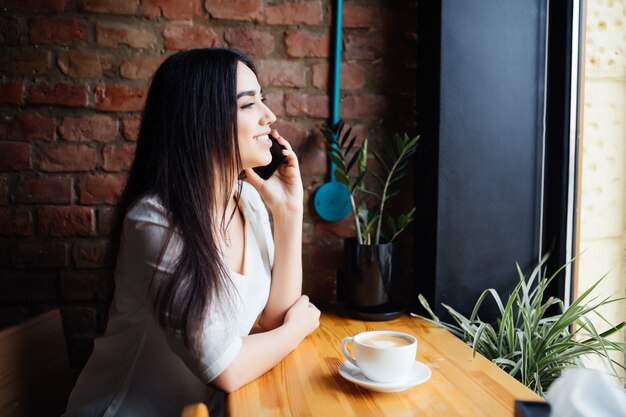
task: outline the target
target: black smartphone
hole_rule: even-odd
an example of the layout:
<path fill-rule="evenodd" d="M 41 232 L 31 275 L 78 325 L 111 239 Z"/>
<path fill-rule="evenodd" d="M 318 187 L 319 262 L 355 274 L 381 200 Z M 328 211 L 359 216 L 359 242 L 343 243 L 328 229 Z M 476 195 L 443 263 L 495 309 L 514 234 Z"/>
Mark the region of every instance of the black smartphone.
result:
<path fill-rule="evenodd" d="M 286 148 L 282 145 L 278 143 L 277 139 L 270 134 L 269 137 L 272 142 L 272 145 L 270 149 L 270 152 L 272 156 L 272 160 L 268 165 L 254 168 L 253 169 L 260 177 L 266 180 L 270 178 L 286 157 L 286 156 L 282 154 L 282 150 Z"/>

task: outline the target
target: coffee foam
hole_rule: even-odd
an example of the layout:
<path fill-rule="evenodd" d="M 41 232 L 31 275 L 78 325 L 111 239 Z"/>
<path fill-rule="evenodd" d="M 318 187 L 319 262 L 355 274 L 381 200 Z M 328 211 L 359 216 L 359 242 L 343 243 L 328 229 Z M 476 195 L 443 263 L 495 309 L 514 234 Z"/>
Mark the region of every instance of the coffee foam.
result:
<path fill-rule="evenodd" d="M 406 346 L 410 345 L 413 341 L 405 337 L 399 335 L 387 334 L 381 334 L 377 335 L 372 335 L 362 339 L 358 342 L 367 346 L 375 347 L 380 348 L 388 348 Z"/>

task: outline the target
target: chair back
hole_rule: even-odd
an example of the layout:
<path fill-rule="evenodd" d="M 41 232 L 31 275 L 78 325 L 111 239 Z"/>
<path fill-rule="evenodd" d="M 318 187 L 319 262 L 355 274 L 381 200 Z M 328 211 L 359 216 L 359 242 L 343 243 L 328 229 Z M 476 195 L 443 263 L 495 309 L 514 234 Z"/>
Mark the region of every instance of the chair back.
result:
<path fill-rule="evenodd" d="M 0 416 L 7 417 L 38 416 L 58 416 L 64 413 L 67 401 L 72 385 L 72 381 L 60 313 L 57 308 L 34 317 L 22 323 L 0 330 Z"/>
<path fill-rule="evenodd" d="M 185 406 L 181 414 L 181 417 L 209 417 L 209 412 L 207 406 L 203 403 L 196 403 Z"/>

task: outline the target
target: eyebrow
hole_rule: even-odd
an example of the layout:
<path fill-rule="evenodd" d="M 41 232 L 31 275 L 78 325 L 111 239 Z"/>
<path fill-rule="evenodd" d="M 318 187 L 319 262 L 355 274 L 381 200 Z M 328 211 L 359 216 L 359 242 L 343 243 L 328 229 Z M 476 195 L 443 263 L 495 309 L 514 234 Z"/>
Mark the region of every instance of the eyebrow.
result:
<path fill-rule="evenodd" d="M 257 91 L 251 90 L 247 91 L 244 91 L 237 94 L 237 99 L 241 98 L 243 96 L 255 96 Z M 261 95 L 263 95 L 263 91 L 261 89 L 260 94 Z"/>

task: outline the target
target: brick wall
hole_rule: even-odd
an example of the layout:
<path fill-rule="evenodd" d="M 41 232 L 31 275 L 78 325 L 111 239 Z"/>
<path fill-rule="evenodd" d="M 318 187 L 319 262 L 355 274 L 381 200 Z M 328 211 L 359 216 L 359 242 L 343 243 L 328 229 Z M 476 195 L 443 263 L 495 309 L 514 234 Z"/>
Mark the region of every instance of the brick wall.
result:
<path fill-rule="evenodd" d="M 329 224 L 317 218 L 311 204 L 313 194 L 326 177 L 326 161 L 319 128 L 328 116 L 328 80 L 330 45 L 331 1 L 227 0 L 0 0 L 0 325 L 5 326 L 52 307 L 61 307 L 72 364 L 79 370 L 90 352 L 93 338 L 104 329 L 108 304 L 113 290 L 112 272 L 104 259 L 113 206 L 121 191 L 134 151 L 140 113 L 151 74 L 166 57 L 176 51 L 195 47 L 224 46 L 235 47 L 254 56 L 269 105 L 278 116 L 277 129 L 293 144 L 299 156 L 306 192 L 304 235 L 305 292 L 321 305 L 334 299 L 335 273 L 341 259 L 342 238 L 353 234 L 350 220 Z M 408 0 L 344 1 L 344 15 L 341 116 L 376 147 L 395 130 L 415 133 L 415 58 L 417 2 Z M 408 181 L 405 203 L 410 204 L 411 187 Z"/>

